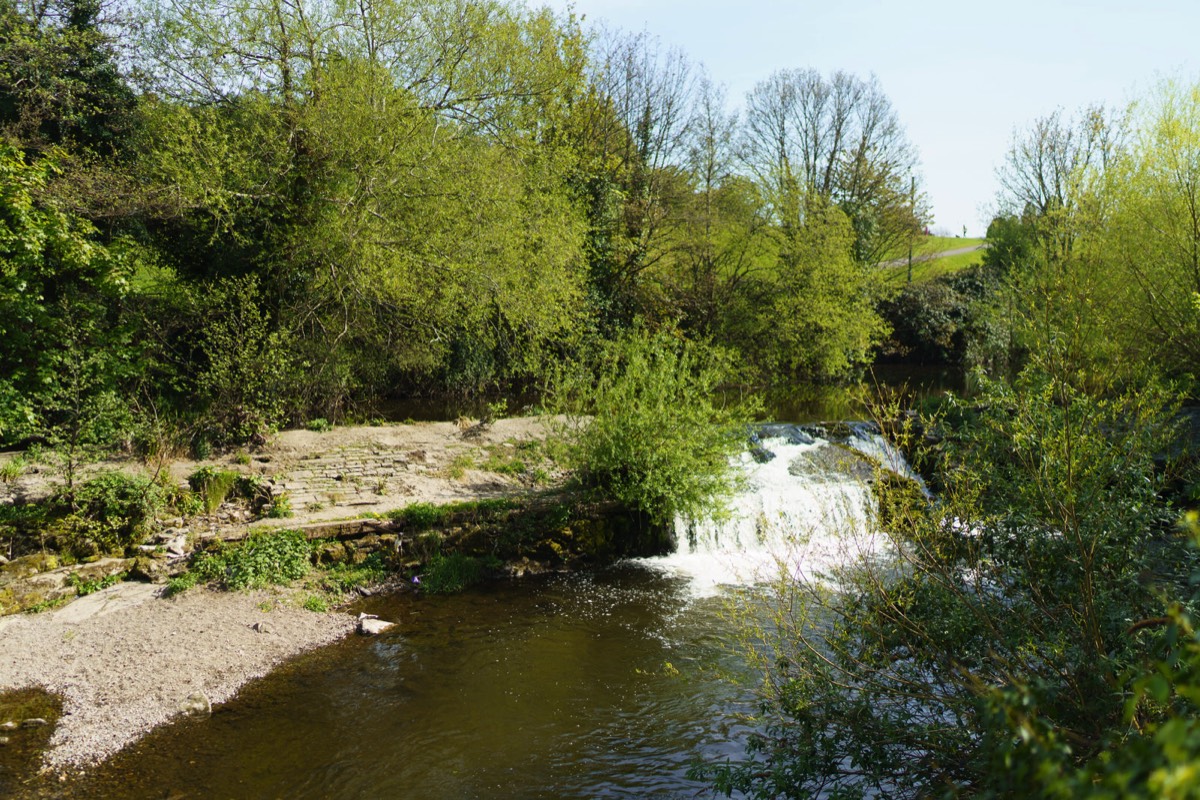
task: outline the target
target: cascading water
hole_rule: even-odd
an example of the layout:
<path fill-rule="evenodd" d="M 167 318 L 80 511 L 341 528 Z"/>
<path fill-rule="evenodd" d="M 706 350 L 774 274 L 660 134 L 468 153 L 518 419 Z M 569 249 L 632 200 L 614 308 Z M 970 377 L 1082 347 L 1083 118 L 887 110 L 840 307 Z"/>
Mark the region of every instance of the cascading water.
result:
<path fill-rule="evenodd" d="M 641 564 L 687 578 L 695 595 L 712 595 L 725 586 L 761 583 L 777 579 L 783 569 L 793 577 L 820 575 L 823 570 L 884 546 L 885 538 L 872 532 L 870 484 L 881 467 L 921 483 L 902 455 L 870 424 L 850 423 L 835 438 L 824 427 L 774 424 L 761 426 L 754 438 L 755 447 L 738 460 L 744 477 L 743 489 L 734 497 L 728 519 L 698 524 L 677 520 L 679 548 L 668 556 L 638 560 Z"/>

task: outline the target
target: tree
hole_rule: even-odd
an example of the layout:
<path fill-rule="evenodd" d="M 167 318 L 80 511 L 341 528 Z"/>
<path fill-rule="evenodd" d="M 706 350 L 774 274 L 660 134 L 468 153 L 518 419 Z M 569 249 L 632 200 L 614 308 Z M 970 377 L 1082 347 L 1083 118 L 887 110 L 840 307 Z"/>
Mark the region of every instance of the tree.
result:
<path fill-rule="evenodd" d="M 1098 234 L 1115 274 L 1113 279 L 1126 289 L 1113 309 L 1113 325 L 1135 358 L 1150 358 L 1179 374 L 1195 372 L 1200 360 L 1200 320 L 1195 299 L 1200 292 L 1200 85 L 1162 84 L 1153 96 L 1137 110 L 1129 153 L 1114 182 L 1112 224 Z"/>
<path fill-rule="evenodd" d="M 1033 224 L 1043 245 L 1050 249 L 1050 257 L 1056 258 L 1067 255 L 1078 232 L 1078 216 L 1095 211 L 1089 204 L 1098 198 L 1097 188 L 1121 157 L 1127 132 L 1125 117 L 1100 106 L 1092 106 L 1081 111 L 1075 118 L 1065 118 L 1060 110 L 1035 121 L 1027 132 L 1015 136 L 1004 163 L 998 171 L 1001 214 L 1020 217 Z"/>
<path fill-rule="evenodd" d="M 134 368 L 135 352 L 129 328 L 119 317 L 119 303 L 126 293 L 133 264 L 119 248 L 107 248 L 94 241 L 95 230 L 88 222 L 37 200 L 57 166 L 52 157 L 29 162 L 15 146 L 0 140 L 0 343 L 0 442 L 12 443 L 32 439 L 47 441 L 64 456 L 69 484 L 73 479 L 75 465 L 87 455 L 110 446 L 129 433 L 120 388 Z"/>
<path fill-rule="evenodd" d="M 30 151 L 42 151 L 52 146 L 77 147 L 97 155 L 111 155 L 130 134 L 134 96 L 118 70 L 115 42 L 103 31 L 103 7 L 100 0 L 2 0 L 0 8 L 0 82 L 0 132 Z"/>
<path fill-rule="evenodd" d="M 194 230 L 202 263 L 230 259 L 203 241 L 207 232 L 242 245 L 244 257 L 224 269 L 261 275 L 272 318 L 288 318 L 300 336 L 301 360 L 309 362 L 309 399 L 340 407 L 357 387 L 392 385 L 403 376 L 436 375 L 474 387 L 526 373 L 549 338 L 569 338 L 580 294 L 579 219 L 561 180 L 566 158 L 554 143 L 558 107 L 579 79 L 581 54 L 573 22 L 492 3 L 383 1 L 343 5 L 281 2 L 236 9 L 215 1 L 201 4 L 162 4 L 148 11 L 147 70 L 167 100 L 155 107 L 147 130 L 155 137 L 142 167 L 174 206 L 168 225 Z"/>
<path fill-rule="evenodd" d="M 686 167 L 691 190 L 665 232 L 667 259 L 655 276 L 663 284 L 673 306 L 678 309 L 688 330 L 702 337 L 716 337 L 721 341 L 742 346 L 737 333 L 738 326 L 756 311 L 756 284 L 773 270 L 775 255 L 767 209 L 757 186 L 736 171 L 735 143 L 737 116 L 726 113 L 724 92 L 706 79 L 700 83 L 689 128 Z"/>
<path fill-rule="evenodd" d="M 864 80 L 840 70 L 827 78 L 814 70 L 783 70 L 758 83 L 748 95 L 742 150 L 746 165 L 764 188 L 784 225 L 805 196 L 814 195 L 843 209 L 855 230 L 854 255 L 861 264 L 876 264 L 907 241 L 912 232 L 923 228 L 928 215 L 922 194 L 914 204 L 910 183 L 915 175 L 916 155 L 905 136 L 897 115 L 876 79 Z"/>
<path fill-rule="evenodd" d="M 589 223 L 593 245 L 589 254 L 592 289 L 602 312 L 601 325 L 612 329 L 630 324 L 635 316 L 657 317 L 659 309 L 645 296 L 644 274 L 656 267 L 668 252 L 667 232 L 690 191 L 680 167 L 684 157 L 697 71 L 680 50 L 666 49 L 648 34 L 629 35 L 605 32 L 594 40 L 590 81 L 591 98 L 579 108 L 588 158 L 584 167 L 591 197 Z"/>

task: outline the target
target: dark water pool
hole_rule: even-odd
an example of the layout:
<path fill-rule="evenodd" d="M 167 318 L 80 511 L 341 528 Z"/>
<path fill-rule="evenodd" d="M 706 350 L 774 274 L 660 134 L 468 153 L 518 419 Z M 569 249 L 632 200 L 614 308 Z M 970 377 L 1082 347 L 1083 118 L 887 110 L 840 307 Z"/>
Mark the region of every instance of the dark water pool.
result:
<path fill-rule="evenodd" d="M 597 572 L 502 584 L 452 597 L 395 596 L 369 599 L 363 609 L 400 624 L 379 639 L 354 638 L 304 657 L 251 686 L 207 720 L 179 722 L 153 734 L 70 788 L 42 785 L 36 795 L 111 798 L 499 798 L 686 797 L 706 794 L 704 785 L 687 780 L 687 768 L 694 760 L 739 757 L 747 734 L 736 714 L 746 709 L 752 690 L 726 680 L 740 668 L 727 643 L 730 632 L 720 599 L 692 599 L 688 583 L 633 564 Z"/>

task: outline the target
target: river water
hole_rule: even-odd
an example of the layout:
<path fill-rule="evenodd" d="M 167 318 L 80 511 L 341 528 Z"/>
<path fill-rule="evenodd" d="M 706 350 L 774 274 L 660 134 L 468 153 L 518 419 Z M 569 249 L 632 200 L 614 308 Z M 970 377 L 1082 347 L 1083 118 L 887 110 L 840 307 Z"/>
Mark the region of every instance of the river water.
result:
<path fill-rule="evenodd" d="M 813 575 L 847 557 L 846 548 L 878 547 L 864 527 L 867 491 L 855 476 L 830 465 L 831 446 L 786 431 L 762 444 L 775 457 L 762 465 L 745 457 L 746 486 L 729 521 L 691 532 L 671 557 L 630 561 L 596 571 L 499 583 L 451 597 L 404 594 L 366 599 L 361 608 L 399 625 L 377 639 L 353 638 L 308 655 L 250 686 L 206 720 L 185 720 L 158 730 L 72 787 L 68 796 L 103 798 L 485 798 L 695 797 L 707 788 L 686 777 L 691 764 L 741 758 L 752 726 L 744 715 L 754 709 L 755 678 L 735 643 L 739 630 L 728 612 L 783 570 Z M 856 446 L 882 454 L 879 438 L 862 434 Z M 41 787 L 40 796 L 64 796 L 52 786 Z"/>

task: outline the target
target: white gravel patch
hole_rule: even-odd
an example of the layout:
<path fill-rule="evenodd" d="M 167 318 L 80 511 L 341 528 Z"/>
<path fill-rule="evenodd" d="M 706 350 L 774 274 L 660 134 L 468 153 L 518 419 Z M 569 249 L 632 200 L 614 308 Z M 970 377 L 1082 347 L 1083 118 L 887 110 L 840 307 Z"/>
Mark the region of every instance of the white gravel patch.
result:
<path fill-rule="evenodd" d="M 225 593 L 194 589 L 174 598 L 160 599 L 157 586 L 122 583 L 47 614 L 0 619 L 0 691 L 39 686 L 63 697 L 63 712 L 44 757 L 46 767 L 84 766 L 102 760 L 181 713 L 181 705 L 193 693 L 202 693 L 214 704 L 229 700 L 241 686 L 301 652 L 336 641 L 354 630 L 355 619 L 347 615 L 317 613 L 278 604 L 270 592 Z"/>

